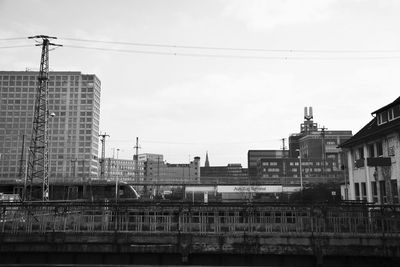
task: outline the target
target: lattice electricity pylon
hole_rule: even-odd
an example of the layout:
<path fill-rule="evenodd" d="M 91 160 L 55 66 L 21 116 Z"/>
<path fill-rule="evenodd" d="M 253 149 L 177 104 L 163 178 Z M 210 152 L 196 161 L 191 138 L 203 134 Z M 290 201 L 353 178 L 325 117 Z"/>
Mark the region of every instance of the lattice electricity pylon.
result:
<path fill-rule="evenodd" d="M 42 197 L 43 201 L 49 200 L 49 169 L 48 136 L 48 121 L 49 117 L 48 102 L 48 82 L 49 60 L 49 46 L 62 46 L 56 44 L 50 43 L 49 39 L 58 39 L 55 37 L 51 37 L 43 35 L 29 37 L 29 39 L 41 39 L 42 43 L 35 46 L 42 46 L 41 60 L 40 65 L 40 70 L 38 78 L 38 84 L 35 103 L 33 125 L 33 129 L 31 137 L 27 178 L 30 184 L 30 188 L 29 199 L 32 199 L 32 194 L 33 182 L 42 182 Z M 26 194 L 26 188 L 24 190 Z"/>

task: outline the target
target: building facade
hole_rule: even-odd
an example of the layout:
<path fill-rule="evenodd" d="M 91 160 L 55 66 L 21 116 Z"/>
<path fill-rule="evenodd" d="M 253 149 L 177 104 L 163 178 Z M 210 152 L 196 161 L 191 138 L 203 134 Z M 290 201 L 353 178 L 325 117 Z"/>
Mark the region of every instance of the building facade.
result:
<path fill-rule="evenodd" d="M 155 162 L 157 163 L 164 162 L 164 158 L 162 154 L 147 153 L 143 153 L 138 155 L 138 166 L 136 170 L 135 171 L 135 177 L 137 177 L 136 181 L 145 181 L 145 179 L 148 175 L 148 170 L 150 170 L 146 167 L 148 166 L 148 162 Z"/>
<path fill-rule="evenodd" d="M 248 176 L 251 178 L 257 177 L 257 163 L 260 159 L 265 158 L 283 158 L 288 157 L 290 151 L 286 150 L 250 150 L 249 149 L 247 159 L 248 157 Z"/>
<path fill-rule="evenodd" d="M 50 112 L 56 115 L 49 119 L 49 180 L 97 178 L 98 172 L 98 160 L 100 105 L 101 82 L 95 75 L 78 72 L 50 72 L 48 87 L 48 107 Z M 34 109 L 37 86 L 37 72 L 25 71 L 0 71 L 0 94 L 1 98 L 0 109 L 0 179 L 17 179 L 23 177 L 33 124 Z"/>
<path fill-rule="evenodd" d="M 157 159 L 156 161 L 152 160 L 148 160 L 146 163 L 146 171 L 145 180 L 146 182 L 163 183 L 200 183 L 200 157 L 194 157 L 194 160 L 187 164 L 173 164 L 164 162 Z"/>
<path fill-rule="evenodd" d="M 325 171 L 324 168 L 324 161 L 319 158 L 306 158 L 301 160 L 301 169 L 300 166 L 300 158 L 263 158 L 258 161 L 257 169 L 258 175 L 261 179 L 268 178 L 291 177 L 300 177 L 300 171 L 303 178 L 311 177 L 322 178 L 320 177 L 330 178 L 334 178 L 339 176 L 343 176 L 343 172 L 339 169 L 335 160 L 329 159 L 325 162 Z"/>
<path fill-rule="evenodd" d="M 352 200 L 362 200 L 382 204 L 388 204 L 399 203 L 400 171 L 400 97 L 393 102 L 373 112 L 374 118 L 350 139 L 341 145 L 348 155 L 348 163 L 349 183 L 346 187 L 348 194 L 348 198 Z"/>
<path fill-rule="evenodd" d="M 324 161 L 331 161 L 336 162 L 335 168 L 339 169 L 342 165 L 346 166 L 347 164 L 345 159 L 345 155 L 338 146 L 344 142 L 352 137 L 352 131 L 329 131 L 319 130 L 310 132 L 299 139 L 299 148 L 303 159 L 312 158 L 322 159 Z"/>
<path fill-rule="evenodd" d="M 248 168 L 243 168 L 241 164 L 229 164 L 226 166 L 217 166 L 201 167 L 201 184 L 233 184 L 248 183 Z"/>
<path fill-rule="evenodd" d="M 105 172 L 105 178 L 108 180 L 113 180 L 117 179 L 121 181 L 132 182 L 136 181 L 135 180 L 135 161 L 133 160 L 120 159 L 110 158 L 105 158 L 105 166 L 104 164 L 105 169 L 104 174 Z"/>
<path fill-rule="evenodd" d="M 266 178 L 293 178 L 300 177 L 300 169 L 302 169 L 301 173 L 304 178 L 310 177 L 321 178 L 321 182 L 329 180 L 337 180 L 340 178 L 344 179 L 345 174 L 342 170 L 346 168 L 347 163 L 346 156 L 338 146 L 353 136 L 351 131 L 329 131 L 324 127 L 318 129 L 318 124 L 313 121 L 313 112 L 311 107 L 304 109 L 304 122 L 300 124 L 300 132 L 289 135 L 289 150 L 250 150 L 248 153 L 249 176 L 264 180 Z M 313 181 L 318 182 L 318 179 L 308 179 Z M 300 168 L 300 160 L 303 161 Z"/>

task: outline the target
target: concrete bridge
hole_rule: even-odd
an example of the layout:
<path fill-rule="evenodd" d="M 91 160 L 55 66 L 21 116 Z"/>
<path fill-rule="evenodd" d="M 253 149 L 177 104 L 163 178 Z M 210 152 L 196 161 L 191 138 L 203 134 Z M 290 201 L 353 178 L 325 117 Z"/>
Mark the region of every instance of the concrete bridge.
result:
<path fill-rule="evenodd" d="M 182 265 L 262 266 L 377 266 L 395 266 L 400 264 L 400 206 L 342 205 L 338 206 L 316 205 L 287 205 L 256 203 L 212 203 L 200 205 L 185 203 L 147 203 L 143 202 L 123 203 L 90 203 L 37 202 L 33 203 L 0 203 L 0 264 L 65 264 Z"/>

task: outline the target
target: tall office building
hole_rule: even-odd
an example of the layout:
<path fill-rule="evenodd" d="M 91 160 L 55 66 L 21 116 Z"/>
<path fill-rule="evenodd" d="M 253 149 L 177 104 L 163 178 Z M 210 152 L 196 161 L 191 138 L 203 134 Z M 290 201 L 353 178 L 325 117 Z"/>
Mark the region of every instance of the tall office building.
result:
<path fill-rule="evenodd" d="M 49 72 L 48 103 L 49 112 L 56 115 L 49 119 L 49 179 L 52 180 L 97 178 L 98 172 L 99 121 L 100 111 L 100 97 L 101 85 L 100 81 L 95 75 L 78 72 Z M 30 144 L 33 122 L 35 99 L 37 88 L 37 72 L 25 71 L 0 71 L 0 179 L 15 179 L 24 177 L 27 151 Z"/>

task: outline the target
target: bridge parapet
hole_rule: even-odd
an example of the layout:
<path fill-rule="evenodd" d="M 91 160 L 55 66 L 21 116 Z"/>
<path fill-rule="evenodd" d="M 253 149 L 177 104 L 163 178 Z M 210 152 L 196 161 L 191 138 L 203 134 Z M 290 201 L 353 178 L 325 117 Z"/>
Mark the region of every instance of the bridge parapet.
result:
<path fill-rule="evenodd" d="M 270 205 L 257 203 L 243 204 L 211 203 L 207 205 L 193 205 L 186 203 L 106 203 L 0 203 L 0 255 L 12 251 L 57 253 L 61 251 L 72 253 L 117 253 L 139 254 L 143 253 L 181 255 L 183 263 L 200 264 L 192 259 L 197 255 L 291 255 L 313 256 L 319 259 L 326 256 L 338 256 L 391 257 L 400 258 L 400 207 L 396 206 L 343 205 L 339 206 L 313 205 Z"/>
<path fill-rule="evenodd" d="M 207 233 L 211 234 L 224 233 L 338 233 L 384 235 L 400 235 L 400 206 L 341 205 L 336 206 L 318 205 L 269 205 L 257 203 L 243 204 L 225 204 L 219 203 L 204 205 L 194 205 L 187 203 L 145 203 L 141 202 L 116 204 L 112 203 L 99 203 L 75 202 L 71 203 L 49 202 L 45 203 L 37 202 L 33 203 L 0 203 L 0 233 L 65 232 L 151 232 Z"/>

